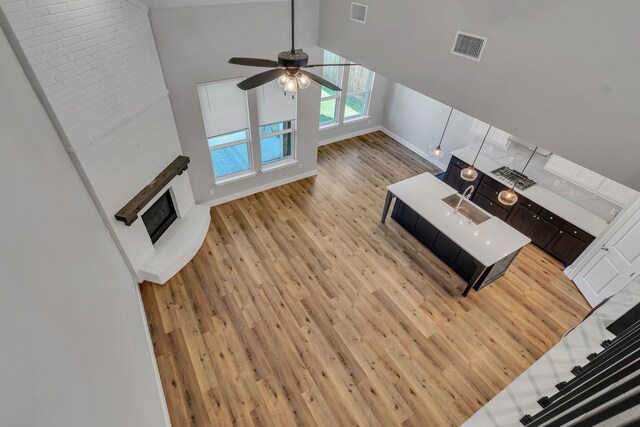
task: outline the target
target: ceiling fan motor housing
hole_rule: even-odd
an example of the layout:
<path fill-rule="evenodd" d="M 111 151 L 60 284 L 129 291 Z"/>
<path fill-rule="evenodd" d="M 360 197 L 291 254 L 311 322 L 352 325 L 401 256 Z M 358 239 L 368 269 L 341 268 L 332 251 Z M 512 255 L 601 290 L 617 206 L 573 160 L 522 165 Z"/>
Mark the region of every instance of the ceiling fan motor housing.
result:
<path fill-rule="evenodd" d="M 300 68 L 306 66 L 308 63 L 308 55 L 301 49 L 297 49 L 293 51 L 290 50 L 279 53 L 278 57 L 278 61 L 280 65 L 286 68 Z"/>

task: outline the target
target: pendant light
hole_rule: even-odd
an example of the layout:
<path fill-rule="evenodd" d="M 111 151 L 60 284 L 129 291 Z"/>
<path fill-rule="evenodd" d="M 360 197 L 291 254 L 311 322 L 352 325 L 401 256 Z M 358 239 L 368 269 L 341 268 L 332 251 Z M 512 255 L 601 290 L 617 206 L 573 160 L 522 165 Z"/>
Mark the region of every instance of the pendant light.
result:
<path fill-rule="evenodd" d="M 450 121 L 454 108 L 451 108 L 450 112 L 443 131 L 441 138 L 437 147 L 433 148 L 433 145 L 431 148 L 429 152 L 430 157 L 439 158 L 441 157 L 443 153 L 441 145 Z"/>
<path fill-rule="evenodd" d="M 512 188 L 508 190 L 504 190 L 499 193 L 498 198 L 499 202 L 507 206 L 513 206 L 517 202 L 518 198 L 517 194 L 514 190 L 520 179 L 519 176 L 513 184 Z M 522 170 L 521 174 L 523 175 L 526 169 L 536 152 L 538 147 L 535 147 L 529 159 Z"/>
<path fill-rule="evenodd" d="M 470 182 L 476 180 L 478 176 L 478 172 L 475 168 L 475 163 L 478 157 L 491 129 L 490 125 L 486 133 L 476 156 L 472 164 L 461 171 L 460 175 L 463 180 Z"/>

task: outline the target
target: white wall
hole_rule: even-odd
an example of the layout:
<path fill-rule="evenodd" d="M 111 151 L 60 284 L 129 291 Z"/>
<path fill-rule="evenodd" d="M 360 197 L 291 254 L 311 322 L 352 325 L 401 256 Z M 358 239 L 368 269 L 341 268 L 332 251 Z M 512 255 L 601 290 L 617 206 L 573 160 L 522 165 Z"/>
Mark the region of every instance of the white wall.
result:
<path fill-rule="evenodd" d="M 368 17 L 365 25 L 349 20 L 349 0 L 322 0 L 320 10 L 319 45 L 340 55 L 365 64 L 385 76 L 529 142 L 538 145 L 636 190 L 640 190 L 640 172 L 636 160 L 640 155 L 640 146 L 637 142 L 637 119 L 640 115 L 640 86 L 636 83 L 640 70 L 640 27 L 636 24 L 640 11 L 640 1 L 620 0 L 612 3 L 599 0 L 569 0 L 560 2 L 552 0 L 507 2 L 499 0 L 456 1 L 410 0 L 401 3 L 383 0 L 368 0 Z M 478 62 L 449 54 L 457 29 L 489 37 L 482 60 Z"/>
<path fill-rule="evenodd" d="M 81 1 L 59 0 L 0 0 L 0 5 L 21 48 L 50 106 L 50 113 L 57 120 L 66 148 L 75 154 L 97 200 L 133 270 L 139 268 L 153 252 L 154 248 L 140 219 L 129 228 L 113 216 L 182 152 L 148 16 L 148 7 L 136 0 L 85 0 Z M 185 211 L 194 204 L 188 176 L 183 173 L 174 189 L 180 188 L 181 210 Z"/>
<path fill-rule="evenodd" d="M 476 142 L 477 137 L 469 132 L 473 122 L 473 118 L 457 110 L 453 111 L 445 136 L 442 142 L 443 154 L 439 161 L 428 157 L 429 148 L 437 145 L 441 138 L 451 109 L 450 107 L 393 81 L 389 86 L 386 108 L 384 114 L 382 126 L 420 155 L 442 168 L 445 169 L 451 158 L 451 152 L 459 148 L 469 146 Z"/>
<path fill-rule="evenodd" d="M 152 9 L 150 16 L 154 35 L 166 81 L 180 139 L 184 153 L 193 160 L 188 170 L 197 203 L 216 203 L 306 176 L 315 174 L 317 162 L 316 150 L 318 138 L 320 86 L 315 84 L 298 93 L 297 154 L 300 164 L 267 173 L 259 173 L 254 177 L 219 186 L 214 186 L 214 176 L 196 86 L 200 83 L 256 74 L 266 70 L 262 68 L 243 67 L 226 63 L 232 56 L 241 56 L 276 59 L 279 52 L 290 48 L 290 5 L 286 2 L 259 3 Z M 322 62 L 322 51 L 316 45 L 318 6 L 317 0 L 304 0 L 296 3 L 296 47 L 304 49 L 310 56 L 310 62 Z M 250 91 L 249 96 L 250 101 L 255 92 Z"/>
<path fill-rule="evenodd" d="M 4 34 L 0 31 L 0 59 L 2 66 L 0 85 L 0 179 L 3 185 L 0 219 L 0 321 L 0 425 L 16 427 L 61 426 L 168 426 L 159 383 L 154 368 L 154 360 L 137 286 L 61 142 L 11 49 Z"/>

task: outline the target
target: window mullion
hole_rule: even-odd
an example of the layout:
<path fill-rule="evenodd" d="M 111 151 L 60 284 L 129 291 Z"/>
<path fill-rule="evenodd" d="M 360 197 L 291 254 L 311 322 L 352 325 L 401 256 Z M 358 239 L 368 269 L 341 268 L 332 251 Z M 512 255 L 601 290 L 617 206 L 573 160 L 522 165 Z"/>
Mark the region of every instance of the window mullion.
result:
<path fill-rule="evenodd" d="M 346 100 L 347 96 L 344 94 L 345 90 L 343 90 L 339 99 L 339 105 L 338 110 L 336 116 L 336 122 L 340 123 L 344 123 L 344 118 L 346 107 Z M 348 92 L 348 85 L 349 79 L 350 67 L 343 67 L 342 78 L 342 83 L 341 87 L 346 89 L 346 92 Z"/>

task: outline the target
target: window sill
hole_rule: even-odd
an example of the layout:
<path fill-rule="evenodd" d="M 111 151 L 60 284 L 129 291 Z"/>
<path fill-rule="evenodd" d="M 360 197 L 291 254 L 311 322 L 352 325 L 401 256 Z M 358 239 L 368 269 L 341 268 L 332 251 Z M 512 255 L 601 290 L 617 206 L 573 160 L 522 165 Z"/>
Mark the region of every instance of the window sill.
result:
<path fill-rule="evenodd" d="M 342 125 L 341 123 L 337 122 L 332 122 L 320 126 L 319 129 L 321 131 L 327 130 L 331 129 L 336 128 Z"/>
<path fill-rule="evenodd" d="M 256 171 L 251 170 L 251 171 L 246 172 L 228 177 L 223 177 L 215 180 L 214 185 L 217 186 L 221 186 L 253 177 L 253 176 L 258 175 Z"/>
<path fill-rule="evenodd" d="M 345 120 L 343 124 L 346 125 L 353 124 L 362 121 L 370 119 L 370 116 L 366 115 L 362 115 L 364 116 L 358 116 L 348 120 Z"/>
<path fill-rule="evenodd" d="M 262 167 L 261 173 L 266 173 L 278 170 L 298 164 L 300 162 L 296 159 L 287 159 L 281 161 L 275 162 Z"/>

